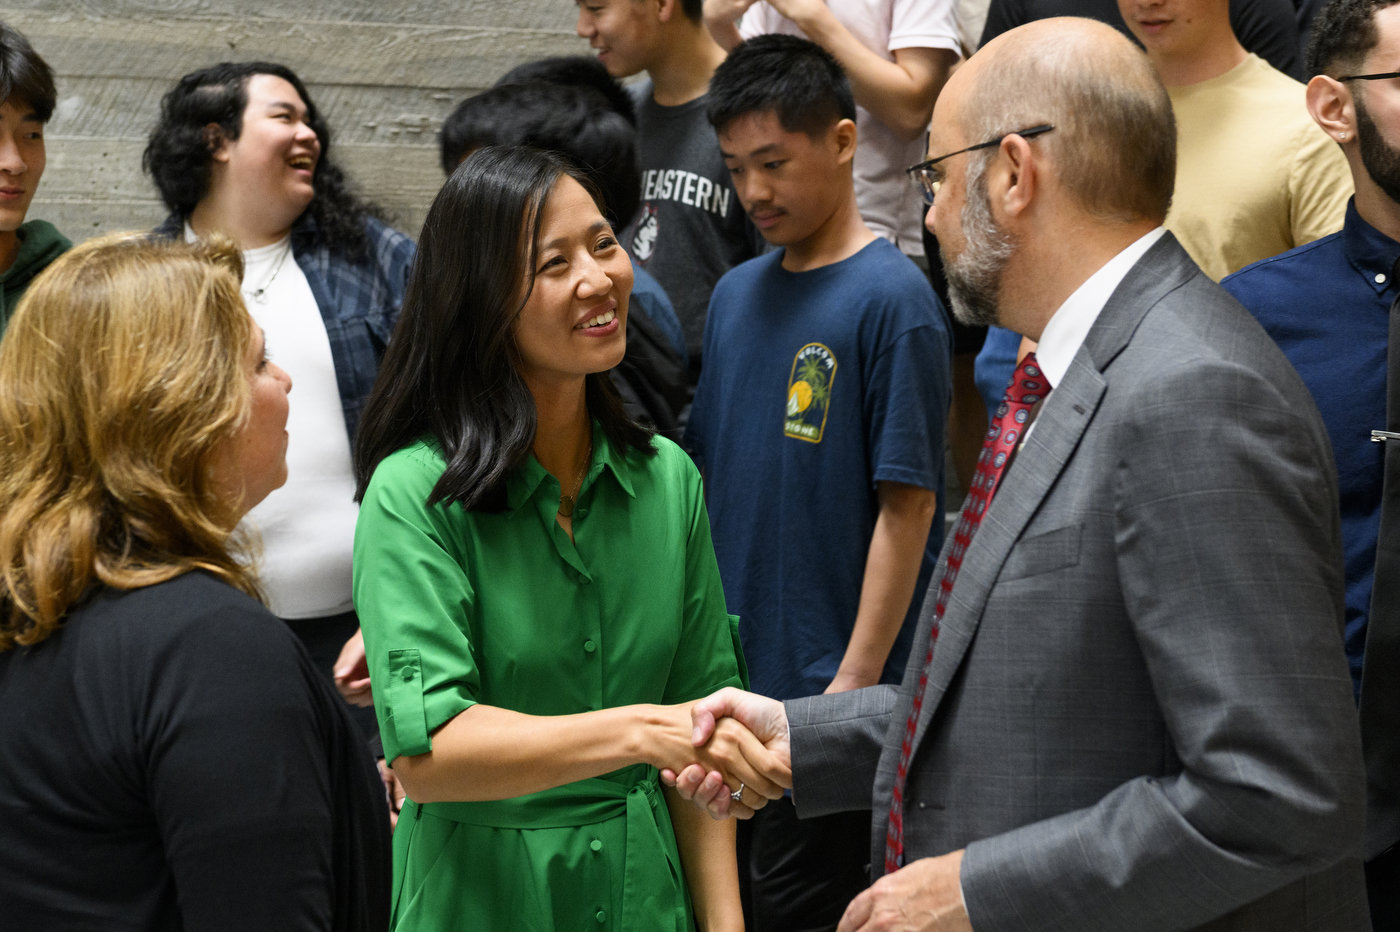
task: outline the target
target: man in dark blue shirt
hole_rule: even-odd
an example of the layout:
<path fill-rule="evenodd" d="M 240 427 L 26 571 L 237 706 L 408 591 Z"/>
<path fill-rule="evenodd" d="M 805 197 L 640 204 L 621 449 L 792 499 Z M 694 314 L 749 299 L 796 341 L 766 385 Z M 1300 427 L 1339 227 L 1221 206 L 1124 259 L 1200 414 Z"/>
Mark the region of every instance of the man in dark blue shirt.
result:
<path fill-rule="evenodd" d="M 1346 581 L 1345 643 L 1360 706 L 1368 775 L 1366 853 L 1368 890 L 1375 929 L 1400 929 L 1400 741 L 1400 595 L 1394 570 L 1387 572 L 1396 545 L 1387 543 L 1400 528 L 1396 504 L 1400 442 L 1372 443 L 1372 430 L 1396 430 L 1400 407 L 1388 394 L 1400 399 L 1400 345 L 1391 346 L 1392 334 L 1399 336 L 1400 276 L 1400 74 L 1400 0 L 1333 0 L 1316 20 L 1308 60 L 1308 107 L 1315 121 L 1344 149 L 1357 189 L 1342 231 L 1243 269 L 1222 281 L 1223 286 L 1250 310 L 1280 346 L 1305 381 L 1327 425 L 1338 471 Z"/>
<path fill-rule="evenodd" d="M 709 112 L 741 204 L 776 250 L 731 269 L 715 287 L 705 328 L 705 362 L 685 438 L 703 468 L 714 542 L 729 611 L 736 613 L 754 690 L 772 698 L 787 699 L 899 681 L 910 651 L 919 606 L 942 540 L 943 431 L 949 402 L 949 339 L 943 313 L 918 267 L 864 224 L 856 204 L 851 165 L 856 148 L 855 107 L 848 82 L 831 56 L 806 39 L 768 34 L 739 45 L 710 82 Z M 751 859 L 753 928 L 808 932 L 835 929 L 849 901 L 869 884 L 870 811 L 798 820 L 789 798 L 760 809 L 741 840 L 751 831 Z"/>

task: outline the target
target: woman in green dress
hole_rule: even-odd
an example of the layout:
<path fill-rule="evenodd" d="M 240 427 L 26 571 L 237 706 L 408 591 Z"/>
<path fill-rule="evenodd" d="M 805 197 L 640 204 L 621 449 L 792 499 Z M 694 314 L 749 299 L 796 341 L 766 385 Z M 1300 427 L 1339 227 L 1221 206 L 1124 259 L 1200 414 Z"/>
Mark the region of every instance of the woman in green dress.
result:
<path fill-rule="evenodd" d="M 606 375 L 623 357 L 631 264 L 580 176 L 556 157 L 526 149 L 487 148 L 460 165 L 429 210 L 401 318 L 361 422 L 355 457 L 362 504 L 354 551 L 354 587 L 386 755 L 409 795 L 395 833 L 393 929 L 532 931 L 742 930 L 732 823 L 716 823 L 658 783 L 658 769 L 703 762 L 724 774 L 747 810 L 783 792 L 746 762 L 765 760 L 765 749 L 746 733 L 693 748 L 689 703 L 745 678 L 733 621 L 726 613 L 698 473 L 683 451 L 628 421 Z"/>

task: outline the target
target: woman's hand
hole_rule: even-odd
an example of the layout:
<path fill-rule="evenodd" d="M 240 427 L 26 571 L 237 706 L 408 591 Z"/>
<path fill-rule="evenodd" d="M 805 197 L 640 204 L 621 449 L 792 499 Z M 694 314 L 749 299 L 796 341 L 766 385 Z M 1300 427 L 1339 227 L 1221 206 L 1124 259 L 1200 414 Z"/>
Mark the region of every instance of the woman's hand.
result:
<path fill-rule="evenodd" d="M 693 745 L 707 747 L 716 758 L 727 759 L 732 752 L 728 746 L 738 739 L 740 753 L 747 753 L 743 734 L 760 741 L 767 756 L 756 754 L 746 759 L 763 771 L 771 780 L 788 788 L 792 788 L 790 737 L 785 708 L 781 702 L 732 688 L 727 688 L 692 705 Z M 730 798 L 729 785 L 722 774 L 697 763 L 678 771 L 663 769 L 660 777 L 664 784 L 675 788 L 680 796 L 707 810 L 713 819 L 752 817 L 752 809 Z"/>
<path fill-rule="evenodd" d="M 734 719 L 723 719 L 715 728 L 713 737 L 698 748 L 694 742 L 696 732 L 692 716 L 693 703 L 673 706 L 651 706 L 642 726 L 639 757 L 669 774 L 679 773 L 692 766 L 698 766 L 724 783 L 730 793 L 743 787 L 743 798 L 732 802 L 728 814 L 746 819 L 770 800 L 780 798 L 785 787 L 764 774 L 785 775 L 790 784 L 790 768 L 784 760 L 764 746 L 750 731 Z"/>

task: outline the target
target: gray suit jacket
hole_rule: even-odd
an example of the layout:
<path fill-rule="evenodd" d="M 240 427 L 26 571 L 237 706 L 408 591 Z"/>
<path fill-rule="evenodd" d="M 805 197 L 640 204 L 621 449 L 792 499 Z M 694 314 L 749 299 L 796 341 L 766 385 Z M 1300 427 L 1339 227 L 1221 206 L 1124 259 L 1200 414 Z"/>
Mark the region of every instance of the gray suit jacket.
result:
<path fill-rule="evenodd" d="M 965 849 L 961 882 L 975 932 L 1010 930 L 1238 930 L 1360 932 L 1370 927 L 1359 860 L 1366 789 L 1357 715 L 1342 647 L 1343 587 L 1336 483 L 1327 434 L 1305 387 L 1276 346 L 1245 310 L 1201 272 L 1169 234 L 1155 245 L 1117 288 L 1059 386 L 1055 386 L 968 549 L 942 624 L 918 727 L 906 795 L 906 860 Z M 892 782 L 932 623 L 933 598 L 927 598 L 903 685 L 789 701 L 796 806 L 803 817 L 873 806 L 872 867 L 880 874 Z M 946 545 L 930 593 L 945 569 Z"/>

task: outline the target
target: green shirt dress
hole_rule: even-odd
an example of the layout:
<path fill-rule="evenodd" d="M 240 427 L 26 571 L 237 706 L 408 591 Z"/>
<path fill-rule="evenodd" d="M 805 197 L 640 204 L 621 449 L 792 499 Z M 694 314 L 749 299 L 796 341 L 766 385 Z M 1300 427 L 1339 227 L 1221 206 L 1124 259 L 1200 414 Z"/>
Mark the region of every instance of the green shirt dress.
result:
<path fill-rule="evenodd" d="M 573 714 L 634 703 L 683 703 L 744 682 L 736 619 L 727 616 L 698 472 L 686 454 L 660 437 L 655 456 L 617 452 L 594 424 L 594 456 L 573 512 L 574 541 L 555 522 L 561 486 L 533 457 L 507 480 L 507 510 L 491 514 L 426 503 L 446 464 L 435 445 L 424 441 L 396 452 L 377 467 L 362 504 L 354 546 L 354 600 L 361 621 L 386 758 L 427 753 L 435 730 L 477 702 L 534 715 Z M 639 765 L 528 796 L 489 802 L 406 803 L 394 837 L 393 930 L 464 930 L 690 932 L 694 923 L 670 819 L 654 767 Z"/>

